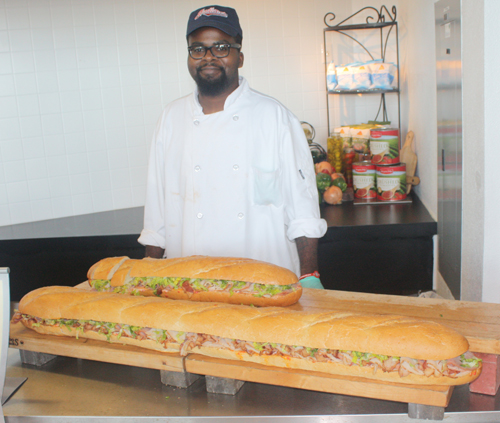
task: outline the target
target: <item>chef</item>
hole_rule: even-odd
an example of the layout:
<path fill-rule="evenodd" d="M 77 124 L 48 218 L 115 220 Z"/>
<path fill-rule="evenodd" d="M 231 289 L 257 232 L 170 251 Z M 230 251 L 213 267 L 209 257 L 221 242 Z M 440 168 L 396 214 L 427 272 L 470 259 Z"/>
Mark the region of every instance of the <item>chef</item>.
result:
<path fill-rule="evenodd" d="M 299 276 L 304 287 L 323 288 L 319 278 L 317 259 L 318 239 L 327 231 L 327 224 L 320 216 L 312 157 L 300 122 L 291 112 L 276 100 L 252 89 L 238 71 L 243 66 L 242 31 L 236 11 L 232 8 L 213 5 L 201 8 L 191 13 L 187 24 L 188 69 L 196 84 L 194 92 L 167 105 L 160 118 L 152 142 L 148 174 L 144 226 L 138 241 L 146 247 L 146 256 L 157 258 L 196 255 L 244 257 L 270 262 L 292 270 Z"/>

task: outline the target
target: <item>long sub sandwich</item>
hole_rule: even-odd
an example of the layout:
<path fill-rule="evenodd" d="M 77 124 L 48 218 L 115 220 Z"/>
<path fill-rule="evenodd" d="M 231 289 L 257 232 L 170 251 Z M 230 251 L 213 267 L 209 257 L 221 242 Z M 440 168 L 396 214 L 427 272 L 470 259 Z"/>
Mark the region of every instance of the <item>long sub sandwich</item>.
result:
<path fill-rule="evenodd" d="M 296 275 L 287 269 L 265 262 L 243 258 L 236 258 L 197 256 L 190 256 L 181 258 L 165 259 L 157 259 L 147 258 L 139 260 L 126 257 L 115 257 L 103 259 L 92 266 L 88 272 L 88 281 L 92 288 L 98 291 L 103 291 L 148 296 L 154 295 L 174 299 L 182 299 L 194 301 L 213 301 L 260 306 L 286 306 L 296 303 L 302 295 L 302 288 Z"/>
<path fill-rule="evenodd" d="M 220 358 L 253 362 L 272 366 L 317 371 L 340 375 L 348 375 L 393 382 L 429 385 L 458 385 L 470 382 L 480 375 L 481 361 L 468 352 L 468 341 L 457 332 L 438 323 L 400 316 L 336 312 L 304 312 L 272 307 L 260 308 L 219 303 L 176 301 L 154 297 L 140 297 L 88 291 L 67 287 L 44 287 L 28 293 L 21 301 L 13 320 L 43 334 L 79 337 L 133 345 L 165 352 L 177 352 L 184 356 L 191 352 Z"/>

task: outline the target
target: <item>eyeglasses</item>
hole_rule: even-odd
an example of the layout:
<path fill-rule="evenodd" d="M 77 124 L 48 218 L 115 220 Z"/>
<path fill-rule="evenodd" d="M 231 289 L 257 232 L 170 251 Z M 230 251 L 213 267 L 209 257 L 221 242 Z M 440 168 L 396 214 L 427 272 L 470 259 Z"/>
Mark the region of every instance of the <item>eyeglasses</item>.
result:
<path fill-rule="evenodd" d="M 231 48 L 241 49 L 241 44 L 228 44 L 224 43 L 222 44 L 215 44 L 211 47 L 199 46 L 191 46 L 187 48 L 191 57 L 196 60 L 200 60 L 205 57 L 209 49 L 213 57 L 219 58 L 223 58 L 228 56 Z"/>

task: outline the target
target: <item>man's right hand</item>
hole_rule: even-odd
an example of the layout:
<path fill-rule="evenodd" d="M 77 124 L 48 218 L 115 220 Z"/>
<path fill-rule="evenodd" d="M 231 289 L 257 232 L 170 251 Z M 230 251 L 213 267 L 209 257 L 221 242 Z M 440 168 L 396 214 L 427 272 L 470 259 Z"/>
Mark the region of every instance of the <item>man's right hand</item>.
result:
<path fill-rule="evenodd" d="M 163 248 L 155 246 L 146 245 L 145 250 L 145 257 L 158 258 L 162 259 L 165 251 Z"/>

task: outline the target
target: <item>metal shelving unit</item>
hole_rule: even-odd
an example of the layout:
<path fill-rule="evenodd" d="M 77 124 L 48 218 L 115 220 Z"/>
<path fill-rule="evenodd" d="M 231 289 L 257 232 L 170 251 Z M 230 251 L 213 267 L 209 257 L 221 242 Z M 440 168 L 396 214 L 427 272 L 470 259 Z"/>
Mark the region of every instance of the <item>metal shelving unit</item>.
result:
<path fill-rule="evenodd" d="M 341 95 L 381 95 L 380 104 L 373 121 L 389 121 L 386 100 L 386 95 L 393 95 L 397 97 L 397 127 L 401 130 L 400 103 L 399 51 L 399 43 L 398 24 L 396 20 L 397 12 L 394 5 L 390 12 L 385 6 L 381 6 L 380 10 L 373 7 L 365 7 L 335 25 L 332 24 L 336 17 L 334 13 L 330 12 L 325 15 L 324 20 L 325 25 L 324 34 L 325 76 L 327 72 L 328 60 L 327 38 L 329 34 L 336 33 L 349 38 L 362 48 L 363 51 L 373 60 L 380 58 L 385 63 L 387 52 L 387 48 L 389 41 L 395 43 L 396 51 L 396 73 L 397 85 L 394 89 L 388 90 L 375 89 L 363 90 L 339 90 L 329 91 L 327 86 L 326 92 L 327 94 L 328 132 L 331 133 L 330 110 L 330 100 L 332 96 Z M 360 30 L 378 30 L 380 39 L 378 44 L 380 57 L 374 57 L 375 52 L 367 47 L 354 36 L 348 33 L 350 31 L 358 31 Z M 356 24 L 349 23 L 356 18 L 367 13 L 371 14 L 365 18 L 366 23 Z"/>

